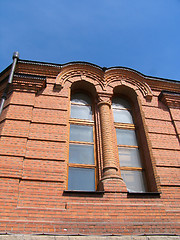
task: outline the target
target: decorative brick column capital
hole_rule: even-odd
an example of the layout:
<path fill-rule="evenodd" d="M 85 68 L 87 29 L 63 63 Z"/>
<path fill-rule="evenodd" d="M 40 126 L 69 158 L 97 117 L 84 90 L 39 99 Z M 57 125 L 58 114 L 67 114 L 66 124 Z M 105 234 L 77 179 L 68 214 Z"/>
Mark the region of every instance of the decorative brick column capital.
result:
<path fill-rule="evenodd" d="M 98 105 L 99 106 L 103 104 L 104 105 L 105 104 L 109 106 L 110 108 L 111 106 L 112 101 L 111 103 L 111 101 L 112 95 L 108 94 L 99 93 L 98 96 L 98 102 L 99 100 Z"/>
<path fill-rule="evenodd" d="M 102 105 L 108 105 L 110 109 L 111 105 L 111 103 L 109 102 L 104 101 L 100 101 L 100 103 L 99 101 L 97 105 L 99 106 Z"/>

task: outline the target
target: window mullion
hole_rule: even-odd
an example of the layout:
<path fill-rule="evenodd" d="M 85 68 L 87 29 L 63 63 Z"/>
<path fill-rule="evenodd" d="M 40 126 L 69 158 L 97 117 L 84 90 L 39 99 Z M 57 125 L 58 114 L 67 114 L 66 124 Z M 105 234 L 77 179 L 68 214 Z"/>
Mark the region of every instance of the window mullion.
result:
<path fill-rule="evenodd" d="M 94 165 L 88 164 L 81 164 L 73 163 L 69 163 L 70 168 L 71 167 L 75 167 L 86 168 L 96 168 L 96 167 L 95 163 Z"/>
<path fill-rule="evenodd" d="M 117 146 L 119 147 L 128 148 L 138 148 L 138 146 L 132 145 L 122 145 L 118 144 Z"/>
<path fill-rule="evenodd" d="M 89 142 L 75 141 L 70 141 L 68 142 L 72 144 L 76 144 L 89 145 L 94 145 L 94 142 Z"/>
<path fill-rule="evenodd" d="M 143 171 L 144 169 L 143 168 L 133 167 L 120 167 L 121 170 L 128 170 L 139 171 Z"/>

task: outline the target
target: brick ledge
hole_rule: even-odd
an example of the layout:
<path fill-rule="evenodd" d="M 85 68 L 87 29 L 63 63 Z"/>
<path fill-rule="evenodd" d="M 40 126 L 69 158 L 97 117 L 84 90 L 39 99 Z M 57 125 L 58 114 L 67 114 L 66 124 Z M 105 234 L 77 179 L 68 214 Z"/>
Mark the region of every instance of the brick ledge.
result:
<path fill-rule="evenodd" d="M 180 238 L 180 236 L 174 235 L 148 235 L 140 236 L 136 235 L 122 236 L 66 236 L 48 235 L 40 235 L 18 234 L 14 234 L 10 235 L 6 234 L 4 235 L 0 235 L 0 240 L 179 240 Z"/>

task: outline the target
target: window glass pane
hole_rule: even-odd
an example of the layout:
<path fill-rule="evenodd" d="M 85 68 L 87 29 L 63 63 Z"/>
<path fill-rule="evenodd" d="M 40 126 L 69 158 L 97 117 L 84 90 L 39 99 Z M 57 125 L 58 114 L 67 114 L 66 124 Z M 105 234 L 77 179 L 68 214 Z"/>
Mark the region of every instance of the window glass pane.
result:
<path fill-rule="evenodd" d="M 114 118 L 114 122 L 124 123 L 128 123 L 133 124 L 133 121 L 132 116 L 130 112 L 131 111 L 126 110 L 122 110 L 114 109 L 113 112 Z"/>
<path fill-rule="evenodd" d="M 69 173 L 68 186 L 68 190 L 72 190 L 89 191 L 95 191 L 95 169 L 85 168 L 83 168 L 69 167 Z"/>
<path fill-rule="evenodd" d="M 116 129 L 117 140 L 117 144 L 120 145 L 124 145 L 137 146 L 137 144 L 136 135 L 134 130 L 122 129 Z"/>
<path fill-rule="evenodd" d="M 79 119 L 92 120 L 92 113 L 91 106 L 85 106 L 75 105 L 71 104 L 71 118 Z"/>
<path fill-rule="evenodd" d="M 117 97 L 114 97 L 112 101 L 112 107 L 114 108 L 118 108 L 131 109 L 131 106 L 127 100 Z"/>
<path fill-rule="evenodd" d="M 94 165 L 94 146 L 92 145 L 75 144 L 70 144 L 69 149 L 69 163 L 86 164 Z"/>
<path fill-rule="evenodd" d="M 142 167 L 141 162 L 140 156 L 139 153 L 139 149 L 135 148 L 123 148 L 119 147 L 118 149 L 119 155 L 120 166 L 123 167 L 123 166 L 128 167 Z"/>
<path fill-rule="evenodd" d="M 93 142 L 93 127 L 91 126 L 77 125 L 71 124 L 70 129 L 70 141 L 74 141 L 89 142 Z"/>
<path fill-rule="evenodd" d="M 131 171 L 121 170 L 121 174 L 123 179 L 126 184 L 127 188 L 129 192 L 146 192 L 145 179 L 143 175 L 144 175 L 142 171 Z"/>
<path fill-rule="evenodd" d="M 83 104 L 87 104 L 91 105 L 91 100 L 89 96 L 85 94 L 81 93 L 75 93 L 77 94 L 73 94 L 71 98 L 71 102 L 74 103 L 81 104 L 85 105 Z"/>

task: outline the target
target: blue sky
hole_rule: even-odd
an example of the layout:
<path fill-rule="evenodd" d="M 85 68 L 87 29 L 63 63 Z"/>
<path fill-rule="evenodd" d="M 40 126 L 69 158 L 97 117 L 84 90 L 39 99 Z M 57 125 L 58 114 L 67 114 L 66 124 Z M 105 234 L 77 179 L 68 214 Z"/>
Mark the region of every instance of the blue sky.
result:
<path fill-rule="evenodd" d="M 121 66 L 132 68 L 144 74 L 159 77 L 180 80 L 180 0 L 0 0 L 0 71 L 6 68 L 12 61 L 12 55 L 14 51 L 19 51 L 21 59 L 49 62 L 61 64 L 71 61 L 87 61 L 98 65 L 102 67 Z"/>

